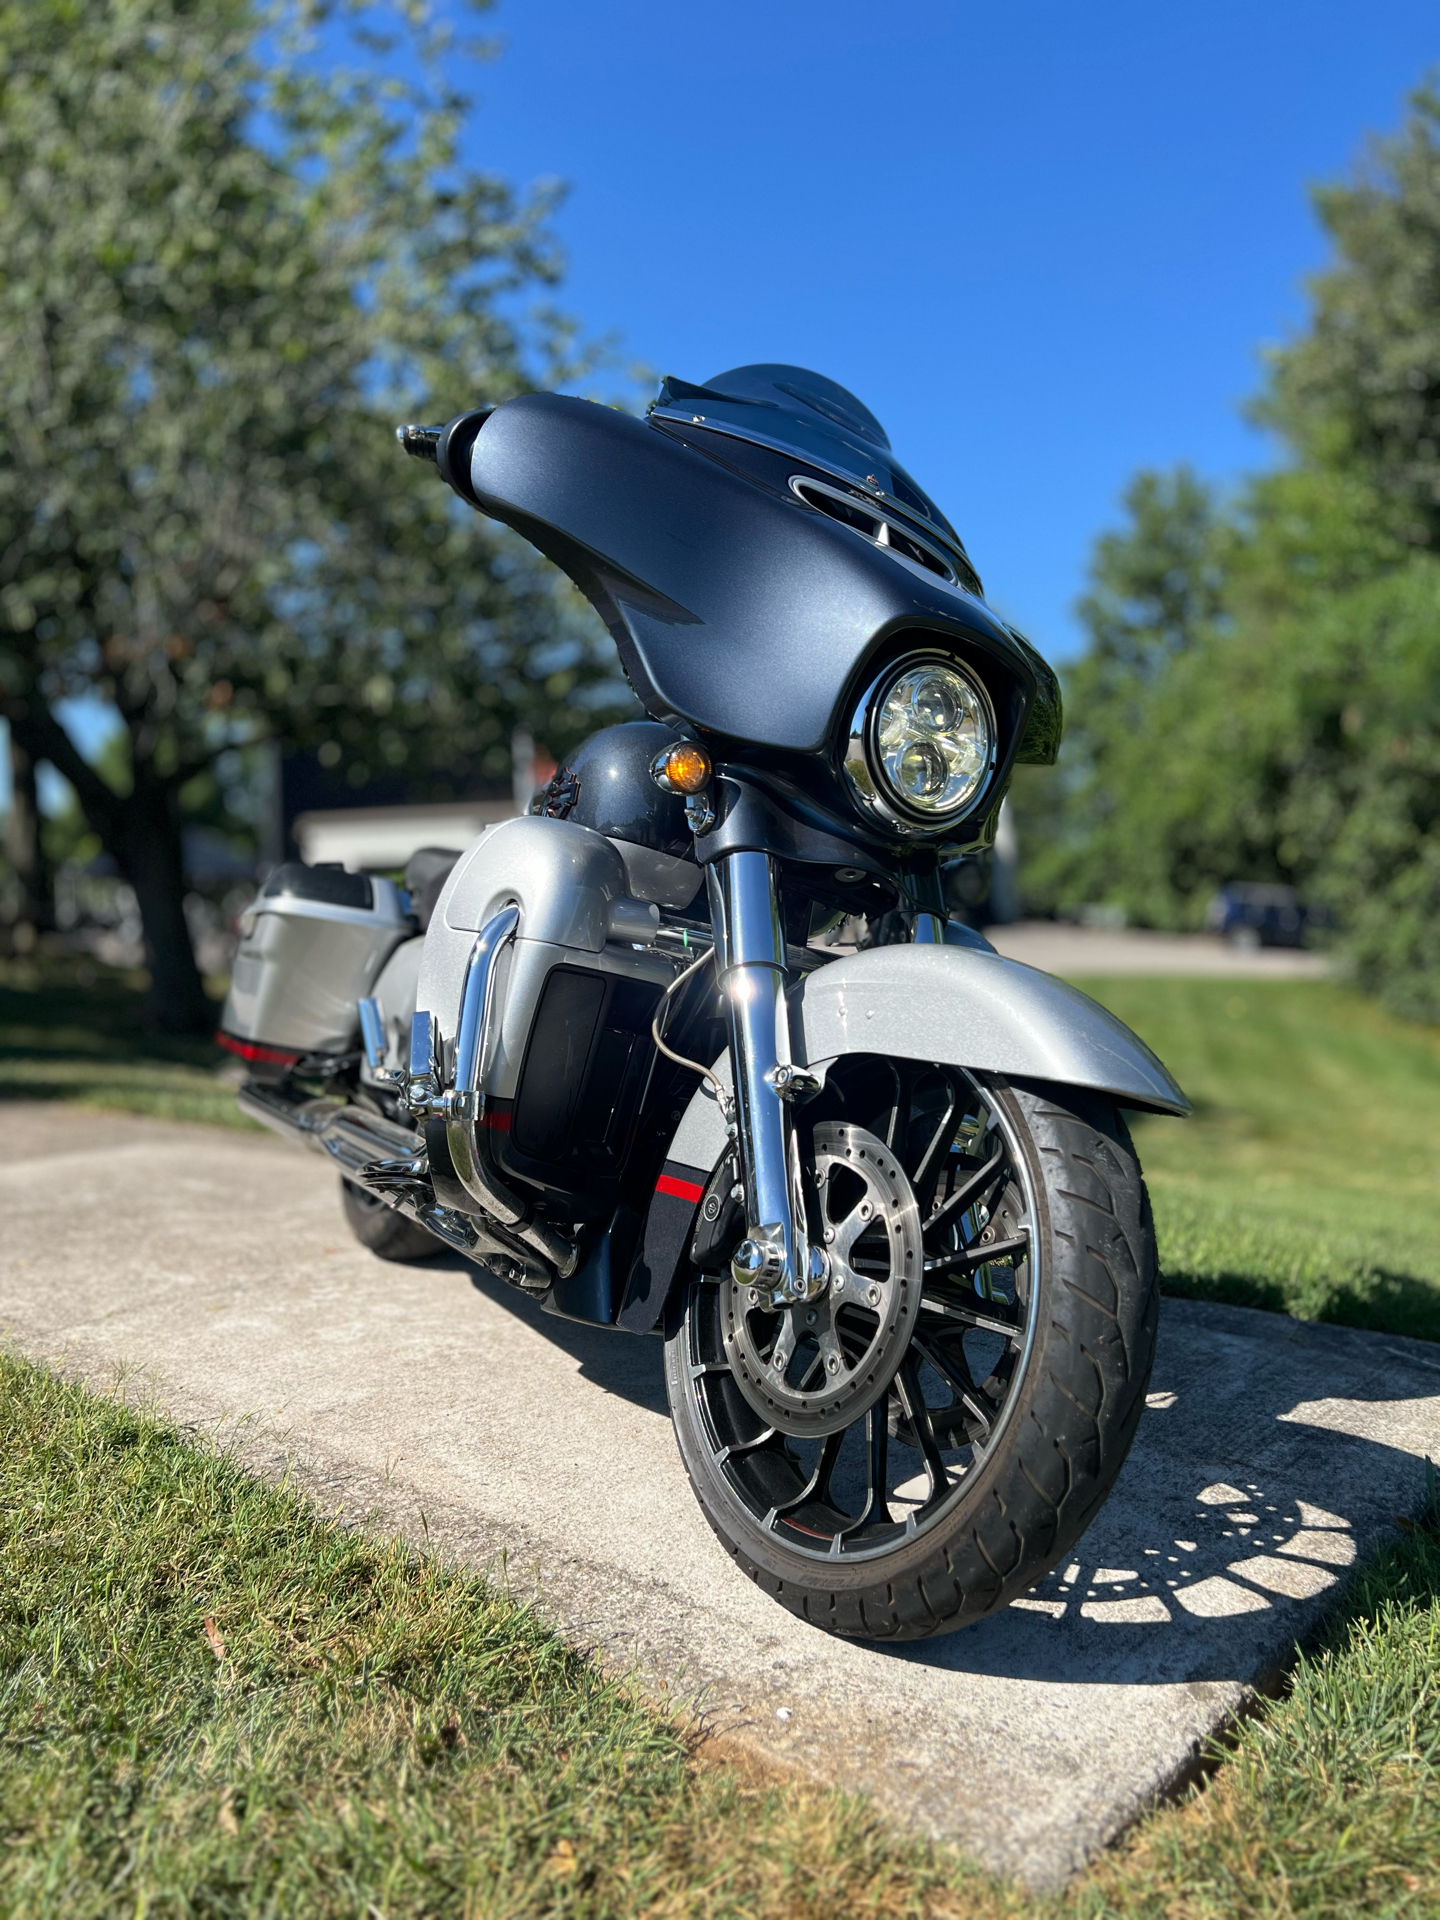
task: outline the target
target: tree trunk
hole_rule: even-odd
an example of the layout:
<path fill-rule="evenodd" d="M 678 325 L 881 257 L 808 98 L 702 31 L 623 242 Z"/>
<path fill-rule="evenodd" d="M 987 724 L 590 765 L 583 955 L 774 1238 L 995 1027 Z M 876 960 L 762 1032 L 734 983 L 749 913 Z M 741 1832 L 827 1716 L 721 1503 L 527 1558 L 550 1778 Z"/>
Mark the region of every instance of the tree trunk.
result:
<path fill-rule="evenodd" d="M 177 784 L 157 778 L 143 760 L 137 763 L 134 787 L 129 795 L 118 795 L 84 759 L 42 698 L 32 691 L 29 698 L 12 697 L 4 706 L 13 744 L 18 741 L 32 763 L 45 759 L 72 785 L 86 818 L 135 891 L 142 920 L 151 985 L 147 1003 L 151 1020 L 163 1031 L 178 1034 L 213 1033 L 217 1011 L 204 991 L 184 914 L 185 892 Z"/>
<path fill-rule="evenodd" d="M 174 789 L 141 779 L 120 803 L 125 852 L 117 857 L 137 896 L 151 981 L 147 1004 L 151 1019 L 163 1031 L 178 1034 L 212 1034 L 216 1026 L 216 1008 L 206 995 L 195 957 L 184 912 L 185 891 L 180 820 Z"/>
<path fill-rule="evenodd" d="M 12 781 L 11 807 L 6 819 L 5 853 L 16 878 L 18 895 L 11 937 L 17 950 L 30 950 L 38 933 L 54 925 L 53 877 L 43 849 L 36 786 L 36 763 L 28 748 L 12 731 L 9 744 Z"/>

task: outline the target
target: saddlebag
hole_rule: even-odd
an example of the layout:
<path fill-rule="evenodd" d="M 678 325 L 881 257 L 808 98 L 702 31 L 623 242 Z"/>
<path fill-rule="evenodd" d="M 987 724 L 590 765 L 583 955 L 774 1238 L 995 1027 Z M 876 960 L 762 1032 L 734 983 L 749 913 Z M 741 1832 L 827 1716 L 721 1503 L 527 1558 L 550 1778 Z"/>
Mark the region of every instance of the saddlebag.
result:
<path fill-rule="evenodd" d="M 241 934 L 219 1036 L 222 1044 L 245 1059 L 260 1078 L 267 1067 L 282 1072 L 302 1055 L 340 1055 L 357 1047 L 357 1002 L 369 992 L 390 954 L 414 929 L 405 895 L 390 880 L 294 862 L 278 867 L 241 921 Z"/>

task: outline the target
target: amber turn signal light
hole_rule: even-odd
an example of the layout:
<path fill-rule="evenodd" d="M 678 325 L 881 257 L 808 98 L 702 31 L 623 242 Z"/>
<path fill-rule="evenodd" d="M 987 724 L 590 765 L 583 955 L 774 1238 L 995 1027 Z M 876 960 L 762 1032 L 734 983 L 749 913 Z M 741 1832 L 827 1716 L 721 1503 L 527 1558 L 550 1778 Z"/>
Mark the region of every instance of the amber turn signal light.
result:
<path fill-rule="evenodd" d="M 703 746 L 693 741 L 681 741 L 661 752 L 652 763 L 651 772 L 656 784 L 668 792 L 691 795 L 699 792 L 710 782 L 713 769 L 711 758 Z"/>

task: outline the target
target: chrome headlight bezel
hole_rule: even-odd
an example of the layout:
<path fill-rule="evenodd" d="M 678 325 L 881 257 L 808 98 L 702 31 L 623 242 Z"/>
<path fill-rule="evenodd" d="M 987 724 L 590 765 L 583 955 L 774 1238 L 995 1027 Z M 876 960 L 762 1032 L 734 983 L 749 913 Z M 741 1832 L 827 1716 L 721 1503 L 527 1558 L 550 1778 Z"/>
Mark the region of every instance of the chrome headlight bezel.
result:
<path fill-rule="evenodd" d="M 979 807 L 992 783 L 997 759 L 998 735 L 993 704 L 983 681 L 952 654 L 939 648 L 911 651 L 894 661 L 872 681 L 854 708 L 844 751 L 844 771 L 853 797 L 865 812 L 884 822 L 890 830 L 908 837 L 942 837 Z M 890 694 L 900 679 L 926 665 L 942 666 L 963 680 L 981 708 L 988 734 L 985 770 L 975 790 L 958 805 L 943 813 L 922 811 L 907 800 L 886 775 L 877 740 L 879 717 Z"/>

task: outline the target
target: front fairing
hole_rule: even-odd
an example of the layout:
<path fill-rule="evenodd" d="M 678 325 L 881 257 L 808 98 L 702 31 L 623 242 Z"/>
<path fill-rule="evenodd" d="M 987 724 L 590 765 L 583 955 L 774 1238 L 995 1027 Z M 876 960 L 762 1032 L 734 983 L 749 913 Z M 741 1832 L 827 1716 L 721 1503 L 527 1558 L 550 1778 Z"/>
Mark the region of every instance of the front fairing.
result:
<path fill-rule="evenodd" d="M 1003 729 L 1002 758 L 1051 759 L 1058 739 L 1058 695 L 1050 669 L 981 599 L 901 558 L 797 500 L 779 469 L 805 471 L 798 457 L 774 453 L 774 477 L 732 464 L 654 424 L 590 402 L 537 393 L 497 407 L 475 439 L 469 473 L 475 499 L 485 511 L 514 527 L 569 574 L 606 620 L 636 693 L 652 714 L 757 747 L 810 756 L 832 752 L 847 705 L 888 649 L 917 633 L 921 644 L 949 643 L 993 682 Z"/>

